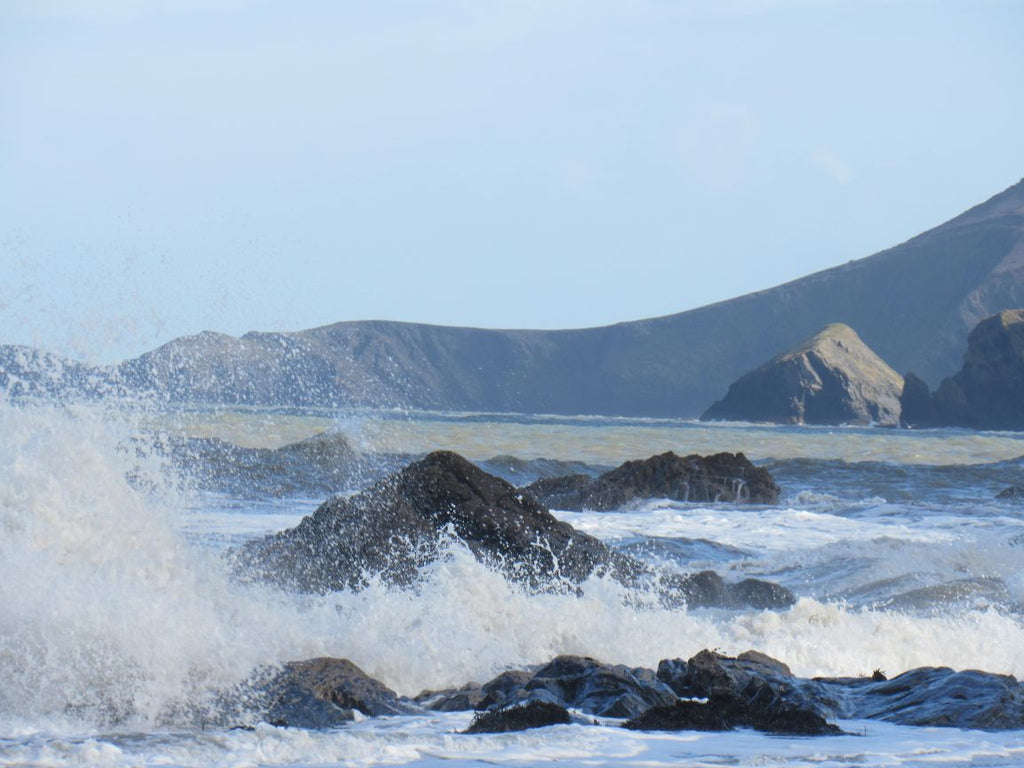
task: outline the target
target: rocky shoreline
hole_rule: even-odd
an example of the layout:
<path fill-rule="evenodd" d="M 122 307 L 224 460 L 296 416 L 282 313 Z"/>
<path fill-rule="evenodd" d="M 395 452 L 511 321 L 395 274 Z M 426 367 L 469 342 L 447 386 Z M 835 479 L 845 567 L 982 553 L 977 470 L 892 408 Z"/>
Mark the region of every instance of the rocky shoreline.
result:
<path fill-rule="evenodd" d="M 753 650 L 733 657 L 705 649 L 690 659 L 662 659 L 656 670 L 607 664 L 582 656 L 560 656 L 541 666 L 509 670 L 482 684 L 470 683 L 455 689 L 423 692 L 412 698 L 401 697 L 348 660 L 323 658 L 288 664 L 275 676 L 257 686 L 255 720 L 279 726 L 318 729 L 341 726 L 361 716 L 425 715 L 434 712 L 477 712 L 466 733 L 497 733 L 561 724 L 619 724 L 628 729 L 675 731 L 724 731 L 747 727 L 764 733 L 806 736 L 838 735 L 844 733 L 834 720 L 878 720 L 901 725 L 997 730 L 1024 728 L 1024 686 L 1011 676 L 928 667 L 913 669 L 890 680 L 881 672 L 858 678 L 803 678 L 794 676 L 785 664 Z"/>
<path fill-rule="evenodd" d="M 226 555 L 239 580 L 268 582 L 287 590 L 311 593 L 364 588 L 371 576 L 399 586 L 413 583 L 421 567 L 442 555 L 443 541 L 457 542 L 525 591 L 572 591 L 592 576 L 607 576 L 632 589 L 655 590 L 662 604 L 676 608 L 786 610 L 796 598 L 782 585 L 751 578 L 731 585 L 712 571 L 688 573 L 661 571 L 557 520 L 533 494 L 562 503 L 568 499 L 592 509 L 614 508 L 643 497 L 677 497 L 698 487 L 705 503 L 726 489 L 749 488 L 746 498 L 734 492 L 727 499 L 777 500 L 779 489 L 767 470 L 752 466 L 742 454 L 679 457 L 669 453 L 626 464 L 599 477 L 571 476 L 517 488 L 456 454 L 440 450 L 411 463 L 353 496 L 331 498 L 294 528 L 251 541 Z M 1024 687 L 1012 676 L 929 667 L 914 668 L 890 680 L 880 671 L 859 678 L 800 678 L 784 663 L 753 650 L 734 657 L 706 649 L 689 659 L 663 659 L 655 669 L 629 667 L 577 656 L 559 656 L 540 666 L 505 670 L 489 681 L 402 697 L 346 659 L 320 658 L 294 662 L 256 676 L 239 696 L 250 721 L 307 729 L 336 728 L 359 718 L 451 712 L 477 712 L 466 733 L 499 733 L 556 724 L 612 721 L 637 730 L 726 730 L 750 728 L 767 733 L 812 736 L 842 734 L 837 720 L 875 719 L 898 724 L 998 730 L 1024 728 Z"/>

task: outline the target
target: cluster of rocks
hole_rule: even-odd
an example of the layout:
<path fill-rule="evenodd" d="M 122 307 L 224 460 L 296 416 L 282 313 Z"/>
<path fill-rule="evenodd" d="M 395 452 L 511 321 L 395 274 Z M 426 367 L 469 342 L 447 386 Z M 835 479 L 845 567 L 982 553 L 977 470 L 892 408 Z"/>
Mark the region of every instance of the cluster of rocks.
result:
<path fill-rule="evenodd" d="M 531 590 L 571 590 L 592 576 L 608 576 L 627 586 L 655 591 L 666 605 L 772 608 L 787 608 L 795 599 L 786 587 L 752 578 L 729 584 L 711 570 L 692 574 L 656 569 L 556 519 L 533 495 L 489 474 L 455 453 L 439 450 L 386 477 L 355 496 L 331 498 L 294 528 L 248 542 L 229 555 L 240 577 L 273 582 L 285 588 L 311 593 L 363 588 L 373 576 L 398 585 L 413 583 L 422 567 L 441 556 L 446 540 L 467 547 L 477 559 Z M 734 481 L 772 489 L 774 482 L 742 458 L 743 477 Z M 644 476 L 643 465 L 619 468 L 627 475 Z M 666 457 L 652 459 L 656 471 L 665 474 Z M 688 473 L 694 465 L 686 460 L 676 458 Z M 635 493 L 635 486 L 622 485 L 624 494 Z M 608 474 L 595 482 L 607 488 Z"/>
<path fill-rule="evenodd" d="M 596 478 L 581 474 L 539 480 L 523 489 L 548 506 L 556 509 L 605 511 L 620 508 L 639 499 L 660 498 L 696 503 L 741 502 L 773 504 L 778 501 L 779 489 L 769 471 L 752 465 L 743 453 L 720 453 L 708 456 L 690 455 L 684 457 L 669 452 L 642 460 L 630 461 Z"/>
<path fill-rule="evenodd" d="M 740 726 L 774 734 L 827 735 L 842 734 L 834 719 L 872 719 L 914 726 L 945 726 L 978 729 L 1014 729 L 1024 727 L 1024 687 L 1012 677 L 975 671 L 956 672 L 947 668 L 917 668 L 889 680 L 880 672 L 861 678 L 799 678 L 783 663 L 753 650 L 734 658 L 706 649 L 688 660 L 662 660 L 656 670 L 605 664 L 587 657 L 560 656 L 539 667 L 506 671 L 487 682 L 444 691 L 426 691 L 413 698 L 401 697 L 347 660 L 323 658 L 290 664 L 257 686 L 257 718 L 276 725 L 317 729 L 341 725 L 354 719 L 357 712 L 367 716 L 469 711 L 478 713 L 465 733 L 503 732 L 566 723 L 588 724 L 612 718 L 636 730 L 730 730 Z"/>
<path fill-rule="evenodd" d="M 888 681 L 880 672 L 864 678 L 798 678 L 784 664 L 752 650 L 735 658 L 706 650 L 689 659 L 665 659 L 655 670 L 605 664 L 590 658 L 562 655 L 539 667 L 509 670 L 484 683 L 402 697 L 346 659 L 320 658 L 294 662 L 254 678 L 245 696 L 246 710 L 270 724 L 316 729 L 336 727 L 356 718 L 461 711 L 478 713 L 466 733 L 500 732 L 563 723 L 591 723 L 596 718 L 620 720 L 626 728 L 646 730 L 727 730 L 743 726 L 770 733 L 825 735 L 842 733 L 836 719 L 876 719 L 901 724 L 1001 729 L 1024 728 L 1024 688 L 1012 677 L 974 671 L 958 672 L 945 668 L 918 668 Z M 312 592 L 362 588 L 373 575 L 401 585 L 414 581 L 421 567 L 442 554 L 446 537 L 529 590 L 571 590 L 593 575 L 607 575 L 630 587 L 656 589 L 664 604 L 775 609 L 791 605 L 795 597 L 783 586 L 753 579 L 729 585 L 717 573 L 662 572 L 556 519 L 532 493 L 552 498 L 543 487 L 520 490 L 449 451 L 431 453 L 352 497 L 333 497 L 294 528 L 249 542 L 229 555 L 240 578 L 268 580 L 289 589 Z M 734 488 L 732 499 L 766 499 L 779 492 L 769 474 L 751 465 L 741 454 L 682 458 L 666 453 L 578 483 L 578 504 L 600 509 L 625 503 L 648 494 L 693 500 L 692 489 Z"/>

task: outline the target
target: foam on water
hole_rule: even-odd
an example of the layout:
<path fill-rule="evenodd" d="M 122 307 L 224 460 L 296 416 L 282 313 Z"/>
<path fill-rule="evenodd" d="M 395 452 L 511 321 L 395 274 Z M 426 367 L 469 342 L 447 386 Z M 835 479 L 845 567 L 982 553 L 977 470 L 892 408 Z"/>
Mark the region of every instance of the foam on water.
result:
<path fill-rule="evenodd" d="M 135 417 L 89 408 L 12 407 L 0 402 L 0 657 L 0 732 L 12 738 L 0 742 L 0 762 L 147 764 L 323 763 L 429 763 L 457 756 L 512 764 L 584 756 L 664 759 L 690 737 L 678 736 L 663 750 L 657 736 L 575 728 L 489 740 L 452 740 L 445 733 L 459 717 L 375 722 L 338 733 L 301 733 L 261 727 L 252 733 L 201 733 L 192 727 L 220 691 L 229 690 L 258 666 L 328 654 L 348 658 L 403 694 L 487 679 L 503 669 L 545 662 L 557 654 L 578 652 L 610 662 L 648 666 L 715 647 L 729 654 L 755 648 L 785 661 L 799 675 L 857 675 L 882 667 L 890 675 L 918 665 L 939 665 L 1024 675 L 1024 630 L 1019 615 L 987 606 L 963 605 L 944 615 L 867 609 L 805 596 L 790 610 L 776 613 L 666 610 L 608 580 L 591 579 L 580 594 L 527 594 L 479 564 L 466 549 L 454 546 L 410 589 L 394 589 L 375 581 L 363 592 L 306 597 L 232 583 L 216 551 L 189 543 L 188 500 L 178 497 L 161 461 L 127 447 L 139 431 Z M 753 510 L 741 525 L 738 513 L 708 511 L 680 521 L 678 508 L 653 506 L 641 532 L 681 529 L 748 546 L 745 530 L 761 531 L 759 545 L 778 568 L 797 567 L 789 549 L 860 539 L 867 545 L 878 542 L 879 531 L 899 531 L 911 545 L 941 548 L 950 534 L 879 517 L 856 520 L 793 509 Z M 730 735 L 728 751 L 741 764 L 769 742 L 763 735 Z M 609 534 L 633 529 L 624 517 L 568 517 Z M 116 739 L 71 737 L 84 731 L 97 734 L 114 724 L 142 735 Z M 691 755 L 727 749 L 716 737 L 701 736 Z M 803 539 L 765 547 L 767 531 L 796 535 L 804 527 Z M 1019 566 L 1017 549 L 994 550 L 1005 567 Z M 834 746 L 814 747 L 792 757 L 796 764 Z M 184 735 L 160 735 L 166 727 L 187 729 Z M 1007 735 L 998 748 L 1015 753 Z"/>
<path fill-rule="evenodd" d="M 254 731 L 154 735 L 141 739 L 115 737 L 30 739 L 0 750 L 0 766 L 195 766 L 199 768 L 233 768 L 256 765 L 325 766 L 351 766 L 403 765 L 418 768 L 438 768 L 456 763 L 476 765 L 523 766 L 548 764 L 656 768 L 684 765 L 698 768 L 778 765 L 790 768 L 843 768 L 852 765 L 922 768 L 939 765 L 974 766 L 1019 766 L 1024 760 L 1024 741 L 1018 732 L 992 733 L 939 728 L 905 728 L 875 721 L 842 722 L 849 735 L 821 738 L 778 738 L 746 730 L 724 733 L 648 733 L 625 730 L 613 724 L 594 726 L 566 725 L 519 733 L 473 736 L 456 735 L 469 724 L 470 714 L 459 713 L 420 717 L 405 717 L 359 723 L 338 731 L 312 732 L 259 725 Z"/>

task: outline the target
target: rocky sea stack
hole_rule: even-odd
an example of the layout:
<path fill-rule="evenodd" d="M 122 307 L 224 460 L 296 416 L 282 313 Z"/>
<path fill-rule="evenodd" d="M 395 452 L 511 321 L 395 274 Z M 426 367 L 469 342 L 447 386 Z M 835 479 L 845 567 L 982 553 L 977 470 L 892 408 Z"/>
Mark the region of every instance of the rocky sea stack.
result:
<path fill-rule="evenodd" d="M 930 393 L 925 382 L 912 373 L 908 373 L 902 397 L 902 421 L 909 426 L 959 426 L 980 429 L 1024 429 L 1024 308 L 1001 312 L 980 322 L 970 334 L 962 368 L 959 372 L 943 381 L 934 393 Z"/>
<path fill-rule="evenodd" d="M 833 323 L 796 347 L 743 376 L 731 385 L 726 396 L 708 409 L 700 419 L 780 423 L 785 424 L 874 424 L 892 426 L 899 423 L 903 379 L 863 342 L 853 329 L 843 323 Z"/>

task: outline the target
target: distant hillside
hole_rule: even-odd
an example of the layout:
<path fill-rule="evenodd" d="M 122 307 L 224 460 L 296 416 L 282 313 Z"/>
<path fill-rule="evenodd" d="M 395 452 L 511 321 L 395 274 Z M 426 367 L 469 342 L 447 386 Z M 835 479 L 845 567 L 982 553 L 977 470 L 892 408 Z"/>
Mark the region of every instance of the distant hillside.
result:
<path fill-rule="evenodd" d="M 695 417 L 726 392 L 729 384 L 751 368 L 791 347 L 829 323 L 846 323 L 897 372 L 913 371 L 933 384 L 959 367 L 969 331 L 981 318 L 1024 304 L 1024 181 L 946 223 L 881 253 L 766 290 L 680 314 L 599 328 L 558 331 L 486 330 L 376 321 L 341 323 L 294 333 L 250 333 L 240 338 L 210 333 L 179 339 L 117 367 L 114 373 L 124 388 L 156 390 L 175 400 L 262 404 L 398 406 L 439 409 Z"/>

